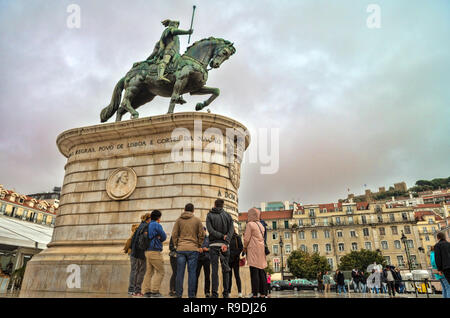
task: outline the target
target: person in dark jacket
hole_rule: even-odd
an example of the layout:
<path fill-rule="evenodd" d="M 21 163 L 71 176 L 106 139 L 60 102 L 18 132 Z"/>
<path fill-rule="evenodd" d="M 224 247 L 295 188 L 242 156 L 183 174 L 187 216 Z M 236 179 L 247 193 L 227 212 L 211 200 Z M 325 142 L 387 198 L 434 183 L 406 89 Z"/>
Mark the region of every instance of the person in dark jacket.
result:
<path fill-rule="evenodd" d="M 212 272 L 212 298 L 218 298 L 218 288 L 219 284 L 218 275 L 218 266 L 219 258 L 221 264 L 223 280 L 223 297 L 228 299 L 228 286 L 230 272 L 229 263 L 229 257 L 230 255 L 229 246 L 234 230 L 233 225 L 233 221 L 230 215 L 223 209 L 224 203 L 223 199 L 217 199 L 215 202 L 215 207 L 207 214 L 206 225 L 209 235 L 209 249 Z"/>
<path fill-rule="evenodd" d="M 444 275 L 447 281 L 450 282 L 450 243 L 446 239 L 444 231 L 437 234 L 438 243 L 435 244 L 434 249 L 434 253 L 436 265 L 438 271 L 440 275 Z"/>
<path fill-rule="evenodd" d="M 172 272 L 172 274 L 170 280 L 170 289 L 169 296 L 176 296 L 176 283 L 177 263 L 177 258 L 176 249 L 174 245 L 172 236 L 171 236 L 169 244 L 169 251 L 170 261 Z"/>
<path fill-rule="evenodd" d="M 197 294 L 198 288 L 198 281 L 202 268 L 204 273 L 204 293 L 206 298 L 210 298 L 211 280 L 211 270 L 210 272 L 211 266 L 209 252 L 209 238 L 206 234 L 206 227 L 202 228 L 205 232 L 205 237 L 202 246 L 203 252 L 199 254 L 196 273 L 197 280 L 196 283 L 196 289 L 195 294 Z"/>
<path fill-rule="evenodd" d="M 359 289 L 361 293 L 365 293 L 366 291 L 366 290 L 367 282 L 366 284 L 367 279 L 363 271 L 358 271 Z"/>
<path fill-rule="evenodd" d="M 140 232 L 146 231 L 148 224 L 150 221 L 150 213 L 147 213 L 141 216 L 141 223 L 135 231 L 132 237 L 131 242 L 131 249 L 130 260 L 131 264 L 130 283 L 129 292 L 131 291 L 133 296 L 138 297 L 142 297 L 141 289 L 143 281 L 146 271 L 146 264 L 145 251 L 139 248 L 138 243 L 138 236 Z"/>
<path fill-rule="evenodd" d="M 237 233 L 238 231 L 237 227 L 235 227 L 230 244 L 230 256 L 229 265 L 233 272 L 230 271 L 229 280 L 228 290 L 228 294 L 232 293 L 231 292 L 232 286 L 232 274 L 234 271 L 234 274 L 238 291 L 238 295 L 241 299 L 242 295 L 241 281 L 239 272 L 240 268 L 239 264 L 240 256 L 243 250 L 243 246 L 241 238 Z"/>
<path fill-rule="evenodd" d="M 382 275 L 383 275 L 385 282 L 386 280 L 389 296 L 391 297 L 395 297 L 395 276 L 394 272 L 390 266 L 388 264 L 383 271 Z"/>
<path fill-rule="evenodd" d="M 341 293 L 341 289 L 342 291 L 343 289 L 344 293 L 347 293 L 345 286 L 345 281 L 344 274 L 339 270 L 337 270 L 336 279 L 336 281 L 338 289 L 339 294 Z"/>
<path fill-rule="evenodd" d="M 351 274 L 352 278 L 353 289 L 355 293 L 357 292 L 361 292 L 359 290 L 359 282 L 358 269 L 353 269 Z"/>

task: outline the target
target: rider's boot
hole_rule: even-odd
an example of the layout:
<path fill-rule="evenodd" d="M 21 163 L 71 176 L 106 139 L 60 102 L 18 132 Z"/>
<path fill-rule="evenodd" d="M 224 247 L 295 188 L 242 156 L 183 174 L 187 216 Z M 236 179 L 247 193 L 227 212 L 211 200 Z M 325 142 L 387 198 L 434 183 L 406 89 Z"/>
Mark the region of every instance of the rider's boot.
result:
<path fill-rule="evenodd" d="M 164 63 L 160 63 L 158 66 L 158 80 L 162 80 L 167 82 L 170 83 L 170 80 L 165 77 L 164 78 L 164 73 L 166 66 L 166 64 Z"/>
<path fill-rule="evenodd" d="M 177 100 L 176 103 L 179 104 L 183 104 L 187 102 L 183 99 L 182 95 L 180 95 Z"/>

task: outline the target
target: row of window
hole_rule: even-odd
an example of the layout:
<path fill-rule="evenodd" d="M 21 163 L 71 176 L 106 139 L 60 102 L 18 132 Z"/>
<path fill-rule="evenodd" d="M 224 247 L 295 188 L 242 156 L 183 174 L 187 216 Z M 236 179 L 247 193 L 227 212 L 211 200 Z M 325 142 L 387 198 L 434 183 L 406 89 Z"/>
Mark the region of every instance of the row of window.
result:
<path fill-rule="evenodd" d="M 358 251 L 358 242 L 351 242 L 351 251 Z M 388 241 L 381 241 L 381 248 L 385 250 L 389 249 Z M 372 250 L 372 242 L 364 242 L 364 249 L 368 250 Z M 312 244 L 312 252 L 318 253 L 320 252 L 319 248 L 319 244 Z M 345 252 L 345 243 L 338 243 L 338 251 Z M 328 242 L 325 246 L 325 252 L 332 252 L 332 245 Z M 279 245 L 273 245 L 272 250 L 274 254 L 279 254 Z M 396 249 L 401 249 L 401 243 L 398 239 L 393 242 Z M 288 254 L 291 252 L 291 244 L 285 244 L 285 253 Z M 407 240 L 406 243 L 409 248 L 414 248 L 414 244 L 413 240 Z M 308 252 L 308 248 L 305 244 L 300 245 L 300 250 L 305 251 L 303 252 Z"/>
<path fill-rule="evenodd" d="M 318 225 L 327 226 L 331 225 L 328 218 L 320 218 L 321 222 L 317 222 L 315 218 L 315 213 L 310 213 L 311 220 L 310 218 L 307 225 L 304 219 L 298 219 L 298 226 L 310 225 L 313 226 Z M 342 217 L 338 216 L 334 218 L 334 219 L 336 225 L 352 224 L 356 223 L 353 216 Z M 361 215 L 361 224 L 368 224 L 368 219 L 366 215 Z M 391 213 L 389 216 L 389 222 L 396 222 L 395 214 Z M 402 221 L 408 221 L 408 213 L 403 211 L 402 216 Z M 385 221 L 382 215 L 376 215 L 378 223 L 382 223 Z M 278 228 L 278 221 L 272 221 L 272 229 L 275 230 Z M 288 220 L 284 220 L 284 228 L 288 229 L 290 228 Z M 370 222 L 373 223 L 375 222 L 375 215 L 371 215 Z M 333 220 L 333 218 L 331 218 L 331 223 Z"/>
<path fill-rule="evenodd" d="M 318 239 L 318 230 L 311 230 L 311 239 Z M 392 235 L 398 235 L 398 230 L 397 226 L 390 226 Z M 404 227 L 404 234 L 411 234 L 411 227 L 408 225 Z M 305 239 L 305 231 L 298 231 L 298 239 Z M 370 236 L 369 228 L 363 228 L 363 235 L 366 237 Z M 379 235 L 386 235 L 385 227 L 379 227 Z M 358 233 L 354 230 L 350 230 L 350 237 L 358 237 Z M 325 238 L 330 238 L 330 230 L 324 230 L 323 232 Z M 284 239 L 291 239 L 291 232 L 284 232 Z M 273 241 L 278 239 L 278 233 L 273 231 L 272 236 Z M 340 230 L 336 232 L 337 237 L 343 237 L 343 231 Z"/>
<path fill-rule="evenodd" d="M 39 213 L 29 210 L 23 210 L 21 214 L 17 213 L 19 212 L 17 207 L 13 206 L 11 211 L 6 212 L 6 204 L 1 204 L 0 209 L 0 214 L 6 215 L 12 217 L 19 219 L 36 223 L 45 224 L 49 224 L 54 225 L 55 223 L 55 217 L 43 213 Z"/>

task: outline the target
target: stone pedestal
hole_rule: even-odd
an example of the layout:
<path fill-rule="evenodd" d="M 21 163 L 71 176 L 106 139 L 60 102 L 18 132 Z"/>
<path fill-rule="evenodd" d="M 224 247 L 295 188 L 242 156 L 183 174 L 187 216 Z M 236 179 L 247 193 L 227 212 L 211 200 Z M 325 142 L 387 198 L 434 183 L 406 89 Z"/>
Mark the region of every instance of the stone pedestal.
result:
<path fill-rule="evenodd" d="M 47 249 L 32 258 L 28 264 L 22 286 L 21 297 L 87 297 L 96 296 L 119 297 L 126 296 L 130 269 L 129 255 L 123 253 L 124 244 L 131 234 L 131 226 L 140 222 L 140 216 L 155 209 L 162 211 L 162 225 L 169 238 L 174 223 L 188 202 L 195 205 L 195 213 L 204 223 L 207 214 L 218 197 L 224 199 L 226 211 L 237 221 L 238 215 L 238 192 L 242 155 L 251 140 L 241 132 L 247 129 L 239 122 L 223 116 L 206 113 L 185 112 L 98 125 L 68 130 L 59 135 L 57 139 L 58 148 L 67 160 L 59 210 L 52 239 Z M 167 296 L 171 270 L 168 255 L 168 239 L 163 246 L 166 269 L 161 292 Z M 75 268 L 80 268 L 80 286 L 75 286 L 73 278 L 76 273 Z M 226 159 L 227 148 L 231 154 L 232 161 Z M 214 149 L 209 156 L 205 149 Z"/>

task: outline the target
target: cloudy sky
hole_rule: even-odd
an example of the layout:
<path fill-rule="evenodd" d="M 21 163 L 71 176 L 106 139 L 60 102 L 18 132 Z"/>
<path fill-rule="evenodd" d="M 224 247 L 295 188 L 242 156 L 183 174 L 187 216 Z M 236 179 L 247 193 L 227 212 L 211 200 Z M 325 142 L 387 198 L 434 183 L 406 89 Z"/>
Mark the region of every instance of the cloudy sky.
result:
<path fill-rule="evenodd" d="M 167 18 L 181 20 L 180 28 L 188 30 L 193 4 L 197 5 L 192 41 L 211 36 L 224 38 L 234 42 L 238 52 L 219 69 L 210 72 L 208 86 L 219 87 L 222 95 L 210 106 L 211 112 L 235 118 L 255 133 L 260 128 L 280 128 L 280 168 L 276 174 L 261 175 L 259 164 L 243 164 L 241 178 L 240 209 L 245 210 L 262 201 L 293 200 L 305 203 L 321 203 L 334 202 L 347 195 L 347 189 L 357 194 L 364 192 L 364 185 L 374 190 L 403 180 L 411 187 L 416 180 L 450 176 L 450 134 L 450 3 L 446 1 L 314 0 L 270 1 L 142 0 L 123 1 L 115 0 L 28 1 L 22 0 L 0 0 L 0 183 L 21 193 L 46 191 L 62 184 L 65 160 L 56 147 L 56 136 L 67 129 L 98 124 L 100 110 L 109 103 L 114 84 L 129 70 L 133 62 L 146 59 L 163 29 L 160 21 Z M 157 97 L 153 102 L 139 109 L 141 117 L 167 113 L 168 99 Z M 81 28 L 67 28 L 67 7 L 74 2 L 81 7 Z M 372 3 L 380 5 L 381 28 L 367 28 L 367 6 Z M 187 111 L 205 97 L 186 95 L 188 103 L 175 111 Z M 182 53 L 187 45 L 187 37 L 181 37 Z"/>

